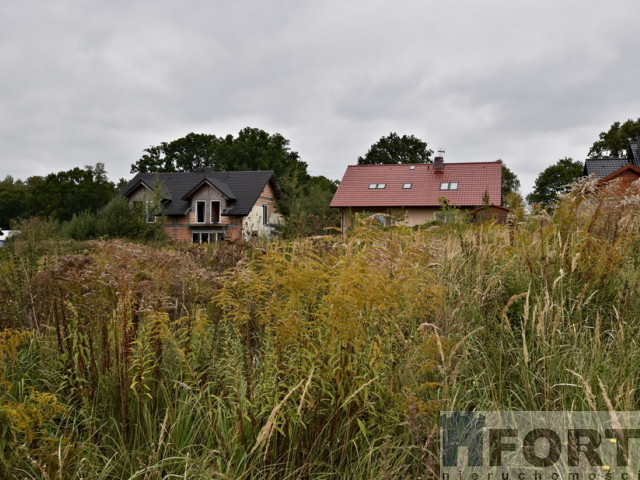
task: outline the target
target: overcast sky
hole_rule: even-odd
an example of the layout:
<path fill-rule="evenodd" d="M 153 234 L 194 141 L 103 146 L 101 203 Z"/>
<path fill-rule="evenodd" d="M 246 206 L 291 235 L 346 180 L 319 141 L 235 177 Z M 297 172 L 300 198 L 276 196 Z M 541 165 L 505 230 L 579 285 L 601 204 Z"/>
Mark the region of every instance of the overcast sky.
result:
<path fill-rule="evenodd" d="M 103 162 L 110 178 L 130 177 L 130 167 L 148 147 L 192 133 L 235 134 L 247 125 L 285 136 L 313 174 L 338 179 L 374 142 L 391 131 L 423 138 L 433 150 L 444 149 L 446 162 L 503 160 L 521 178 L 523 194 L 529 192 L 538 173 L 564 156 L 583 161 L 591 144 L 615 121 L 640 118 L 640 0 L 335 0 L 71 1 L 20 0 L 0 3 L 0 180 L 8 174 L 20 179 Z"/>

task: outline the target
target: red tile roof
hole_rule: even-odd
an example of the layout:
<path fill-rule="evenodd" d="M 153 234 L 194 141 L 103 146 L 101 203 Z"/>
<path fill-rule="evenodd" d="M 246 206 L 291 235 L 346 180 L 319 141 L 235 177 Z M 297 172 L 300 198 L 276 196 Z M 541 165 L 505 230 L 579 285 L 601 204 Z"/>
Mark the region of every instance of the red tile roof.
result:
<path fill-rule="evenodd" d="M 346 171 L 331 203 L 331 207 L 436 207 L 440 205 L 438 198 L 446 197 L 451 205 L 460 206 L 482 206 L 485 192 L 488 192 L 490 204 L 501 205 L 501 161 L 491 162 L 446 163 L 440 172 L 431 164 L 415 164 L 413 170 L 409 164 L 367 165 L 348 166 Z M 458 182 L 458 190 L 440 190 L 443 182 Z M 370 189 L 369 185 L 381 183 L 387 184 L 384 189 Z M 411 188 L 405 190 L 402 185 L 411 183 Z"/>

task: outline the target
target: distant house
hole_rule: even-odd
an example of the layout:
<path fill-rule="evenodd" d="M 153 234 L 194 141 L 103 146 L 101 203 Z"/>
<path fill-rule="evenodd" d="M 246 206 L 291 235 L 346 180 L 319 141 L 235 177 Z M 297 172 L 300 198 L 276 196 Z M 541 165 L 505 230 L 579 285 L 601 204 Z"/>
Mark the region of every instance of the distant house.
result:
<path fill-rule="evenodd" d="M 443 158 L 437 157 L 433 164 L 405 164 L 357 165 L 348 167 L 330 205 L 342 211 L 342 228 L 344 232 L 350 227 L 350 213 L 366 212 L 381 215 L 381 220 L 388 224 L 392 218 L 403 224 L 410 226 L 418 225 L 433 220 L 441 209 L 440 198 L 446 198 L 450 206 L 454 206 L 467 212 L 484 205 L 501 206 L 501 179 L 502 165 L 500 161 L 490 162 L 444 163 Z"/>
<path fill-rule="evenodd" d="M 621 190 L 625 191 L 632 183 L 640 178 L 640 154 L 638 151 L 638 138 L 630 140 L 626 158 L 592 158 L 586 159 L 584 166 L 583 173 L 586 176 L 592 175 L 602 183 L 606 183 L 618 179 Z"/>
<path fill-rule="evenodd" d="M 168 173 L 138 173 L 119 194 L 133 202 L 139 202 L 149 209 L 155 204 L 161 207 L 159 211 L 148 210 L 147 222 L 162 221 L 164 230 L 174 241 L 197 244 L 215 242 L 223 239 L 232 240 L 247 239 L 258 236 L 270 237 L 273 233 L 273 225 L 282 222 L 282 216 L 278 211 L 277 200 L 280 190 L 272 171 L 244 171 L 216 172 L 211 169 L 202 169 L 192 172 Z"/>

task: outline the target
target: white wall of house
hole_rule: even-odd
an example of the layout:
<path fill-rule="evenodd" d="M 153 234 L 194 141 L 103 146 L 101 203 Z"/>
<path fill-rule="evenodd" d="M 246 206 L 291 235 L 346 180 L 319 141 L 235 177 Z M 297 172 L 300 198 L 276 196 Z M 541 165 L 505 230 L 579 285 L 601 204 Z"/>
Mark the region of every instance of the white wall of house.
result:
<path fill-rule="evenodd" d="M 263 206 L 259 201 L 253 207 L 249 214 L 242 221 L 243 239 L 248 240 L 252 237 L 258 237 L 271 238 L 274 233 L 274 229 L 272 225 L 276 224 L 278 225 L 283 222 L 283 216 L 275 210 L 275 208 L 271 205 L 267 204 L 268 212 L 267 225 L 264 225 Z"/>

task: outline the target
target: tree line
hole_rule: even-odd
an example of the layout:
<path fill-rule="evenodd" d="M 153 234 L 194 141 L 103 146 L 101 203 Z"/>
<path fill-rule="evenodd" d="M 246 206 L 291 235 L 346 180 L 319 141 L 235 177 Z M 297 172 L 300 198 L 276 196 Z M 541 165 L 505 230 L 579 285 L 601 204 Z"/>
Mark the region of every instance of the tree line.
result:
<path fill-rule="evenodd" d="M 324 233 L 329 228 L 339 226 L 339 213 L 329 207 L 339 181 L 309 174 L 307 163 L 301 160 L 299 154 L 291 149 L 289 140 L 278 133 L 272 134 L 257 128 L 245 127 L 236 135 L 219 136 L 206 133 L 190 133 L 183 137 L 144 149 L 141 158 L 131 165 L 131 173 L 168 172 L 186 172 L 205 167 L 218 171 L 239 170 L 273 170 L 283 191 L 279 206 L 287 218 L 282 233 L 286 235 L 307 235 Z M 109 204 L 127 181 L 121 178 L 117 184 L 108 179 L 104 164 L 98 163 L 94 166 L 79 167 L 43 176 L 33 176 L 24 181 L 8 176 L 0 182 L 0 228 L 10 228 L 13 221 L 33 217 L 49 218 L 62 222 L 69 222 L 83 212 L 96 213 Z M 433 152 L 426 142 L 412 135 L 401 135 L 391 132 L 374 143 L 366 153 L 357 159 L 357 164 L 431 163 Z M 526 199 L 530 205 L 549 206 L 567 186 L 582 176 L 583 163 L 569 158 L 563 158 L 540 173 L 531 192 Z M 640 135 L 640 119 L 616 122 L 595 141 L 589 150 L 588 156 L 594 158 L 613 158 L 626 155 L 630 139 Z M 520 180 L 503 162 L 502 171 L 502 203 L 511 208 L 523 208 L 524 201 L 519 192 Z"/>

